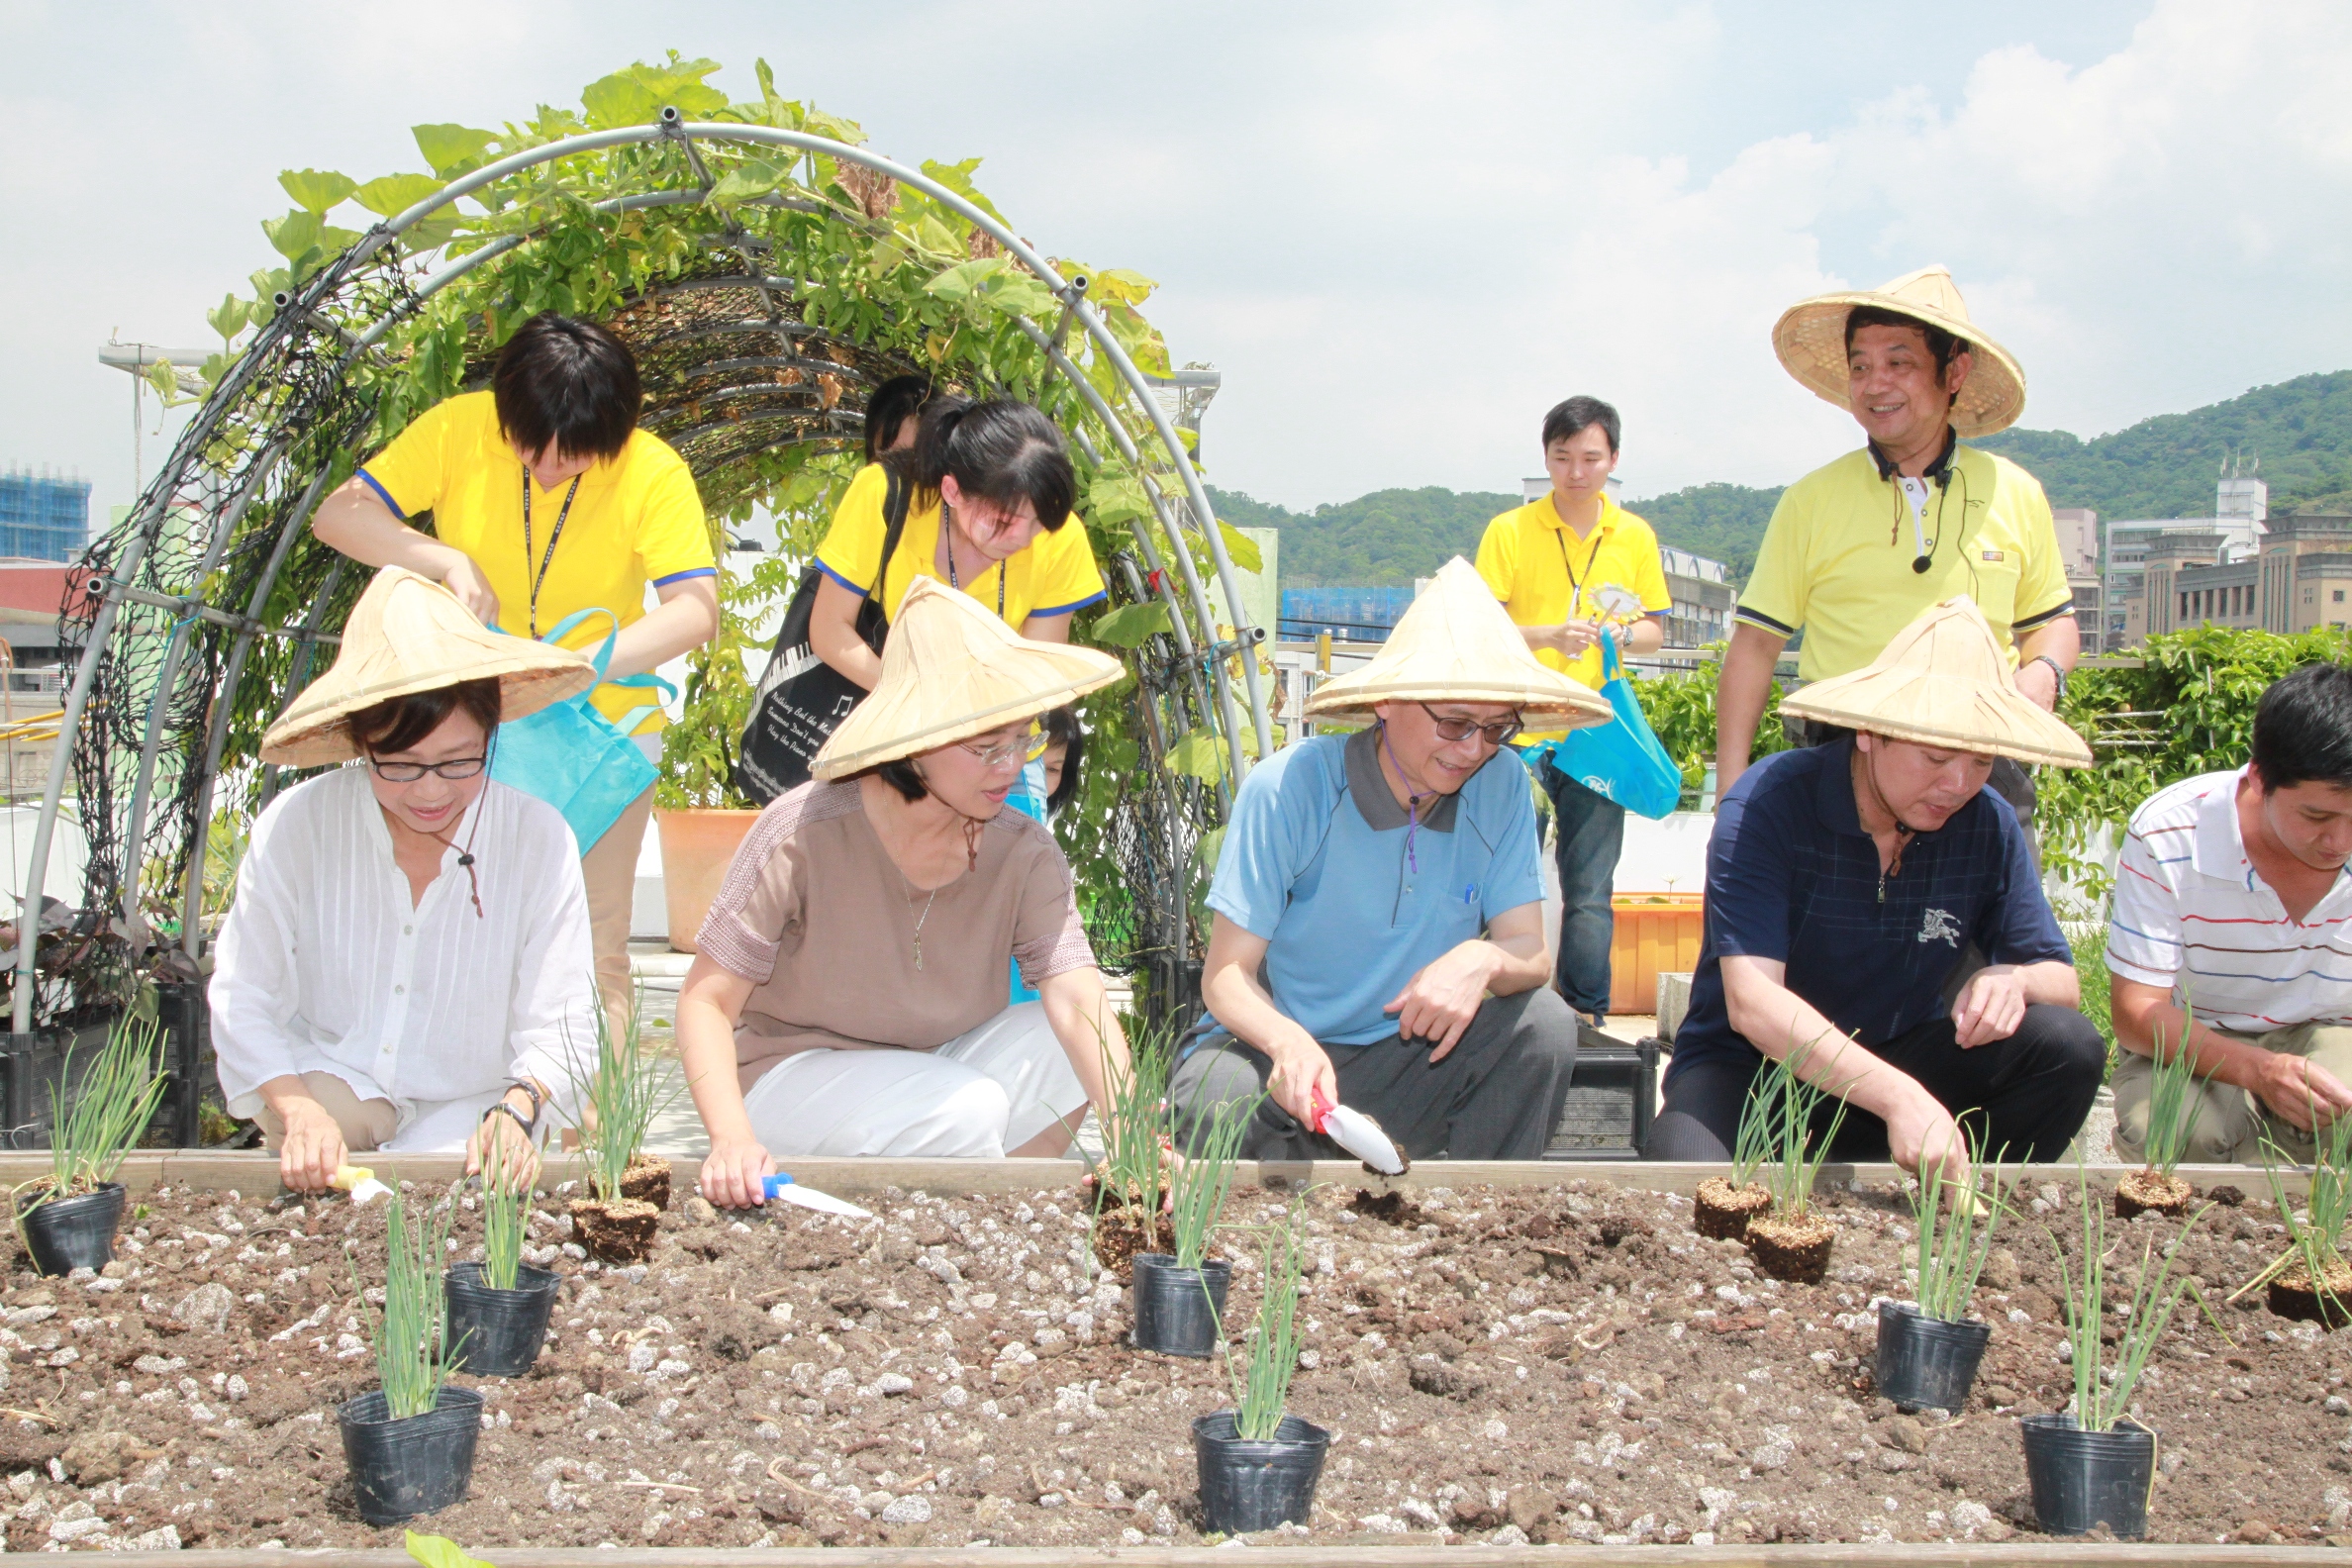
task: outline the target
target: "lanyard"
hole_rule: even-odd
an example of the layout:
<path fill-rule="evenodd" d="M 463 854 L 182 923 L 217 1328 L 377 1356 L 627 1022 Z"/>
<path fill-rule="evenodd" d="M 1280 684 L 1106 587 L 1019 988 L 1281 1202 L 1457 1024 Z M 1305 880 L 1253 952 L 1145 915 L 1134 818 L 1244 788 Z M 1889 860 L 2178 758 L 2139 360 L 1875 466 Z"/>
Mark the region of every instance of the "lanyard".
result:
<path fill-rule="evenodd" d="M 949 582 L 952 589 L 961 591 L 955 564 L 952 531 L 945 534 Z M 1007 562 L 1000 560 L 997 564 L 999 577 L 997 601 L 997 614 L 1000 621 L 1004 621 Z M 952 525 L 952 510 L 942 507 L 942 530 L 950 530 Z"/>
<path fill-rule="evenodd" d="M 539 557 L 536 575 L 531 580 L 529 592 L 530 637 L 538 639 L 537 606 L 542 584 L 577 492 L 581 477 L 575 476 L 570 484 L 545 550 Z M 532 570 L 534 547 L 532 525 L 532 475 L 527 464 L 522 475 L 522 514 L 526 550 L 526 571 Z"/>
<path fill-rule="evenodd" d="M 1581 582 L 1570 562 L 1570 556 L 1566 539 L 1569 529 L 1564 527 L 1555 535 L 1563 559 L 1563 567 L 1571 586 L 1571 595 L 1566 619 L 1576 619 L 1581 597 Z M 1596 521 L 1593 548 L 1588 558 L 1588 573 L 1597 557 L 1599 542 L 1599 525 Z"/>

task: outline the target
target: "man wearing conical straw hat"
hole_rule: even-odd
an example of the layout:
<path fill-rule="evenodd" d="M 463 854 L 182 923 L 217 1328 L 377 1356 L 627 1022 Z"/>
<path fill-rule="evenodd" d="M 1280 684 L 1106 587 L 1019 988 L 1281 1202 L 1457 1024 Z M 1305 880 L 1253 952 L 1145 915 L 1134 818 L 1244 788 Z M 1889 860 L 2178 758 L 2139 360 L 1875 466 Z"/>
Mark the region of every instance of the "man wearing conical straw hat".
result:
<path fill-rule="evenodd" d="M 1126 1079 L 1127 1052 L 1075 904 L 1072 872 L 1045 825 L 1005 805 L 1027 762 L 1045 751 L 1040 716 L 1124 678 L 1121 663 L 1098 650 L 1021 637 L 972 596 L 919 575 L 894 615 L 875 686 L 816 754 L 812 780 L 776 798 L 748 832 L 697 937 L 698 955 L 681 988 L 676 1034 L 694 1099 L 712 1139 L 700 1190 L 722 1207 L 759 1206 L 779 1155 L 1046 1157 L 1064 1154 L 1089 1104 L 1111 1125 L 1111 1086 Z M 1040 998 L 1008 1006 L 1009 961 Z"/>
<path fill-rule="evenodd" d="M 1750 767 L 1721 802 L 1709 851 L 1705 943 L 1645 1157 L 1717 1162 L 1728 1158 L 1744 1102 L 1765 1057 L 1796 1059 L 1798 1075 L 1847 1101 L 1837 1157 L 1938 1164 L 1954 1179 L 1967 1174 L 1967 1148 L 1955 1119 L 2007 1160 L 2059 1159 L 2102 1084 L 2105 1042 L 2080 1012 L 2077 977 L 2010 806 L 1987 786 L 1995 758 L 2083 768 L 2093 760 L 2081 737 L 2014 688 L 1999 639 L 1979 608 L 1963 596 L 1919 615 L 1866 669 L 1809 686 L 1783 704 L 1788 712 L 1853 732 L 1830 744 L 1773 754 Z M 1946 984 L 1972 942 L 1990 961 L 1946 1001 Z"/>
<path fill-rule="evenodd" d="M 554 1099 L 569 1104 L 576 1048 L 594 1049 L 596 998 L 588 907 L 573 833 L 557 809 L 486 777 L 497 726 L 591 688 L 597 673 L 581 653 L 486 630 L 443 585 L 395 566 L 380 571 L 352 609 L 334 667 L 295 699 L 262 739 L 263 761 L 302 769 L 350 762 L 280 794 L 254 822 L 208 992 L 220 1077 L 230 1114 L 257 1119 L 291 1189 L 322 1190 L 349 1152 L 466 1150 L 471 1172 L 491 1138 L 527 1178 Z"/>
<path fill-rule="evenodd" d="M 1803 629 L 1799 674 L 1809 682 L 1861 669 L 1921 611 L 1960 594 L 1974 599 L 1992 629 L 2017 691 L 2052 712 L 2079 654 L 2079 634 L 2047 497 L 2033 477 L 2009 459 L 1958 442 L 2007 430 L 2022 413 L 2026 381 L 2017 360 L 1974 324 L 1947 269 L 1931 265 L 1867 291 L 1841 291 L 1803 301 L 1784 314 L 1772 335 L 1780 362 L 1809 391 L 1850 412 L 1867 437 L 1865 446 L 1802 478 L 1783 492 L 1742 594 L 1717 687 L 1718 787 L 1726 791 L 1747 765 L 1781 646 Z M 2018 763 L 2005 757 L 1996 764 L 1995 787 L 2030 820 L 2031 783 Z"/>
<path fill-rule="evenodd" d="M 1525 771 L 1505 747 L 1524 725 L 1555 729 L 1606 722 L 1611 712 L 1598 694 L 1540 663 L 1472 565 L 1458 557 L 1445 564 L 1368 666 L 1323 685 L 1305 707 L 1310 718 L 1369 724 L 1352 735 L 1314 735 L 1260 763 L 1236 793 L 1209 899 L 1214 921 L 1202 991 L 1215 1027 L 1190 1044 L 1169 1091 L 1187 1140 L 1219 1107 L 1265 1093 L 1242 1147 L 1249 1158 L 1337 1158 L 1337 1147 L 1318 1132 L 1319 1106 L 1344 1105 L 1374 1118 L 1408 1157 L 1531 1158 L 1541 1155 L 1557 1121 L 1573 1065 L 1577 1027 L 1564 1002 L 1549 989 L 1533 808 Z"/>

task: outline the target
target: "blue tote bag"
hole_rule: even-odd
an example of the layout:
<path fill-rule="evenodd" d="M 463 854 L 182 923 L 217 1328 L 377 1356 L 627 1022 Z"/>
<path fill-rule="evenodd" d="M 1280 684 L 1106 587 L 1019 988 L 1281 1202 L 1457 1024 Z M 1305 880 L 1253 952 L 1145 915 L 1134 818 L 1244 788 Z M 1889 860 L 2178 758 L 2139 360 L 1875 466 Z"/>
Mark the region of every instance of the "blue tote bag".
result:
<path fill-rule="evenodd" d="M 554 806 L 565 818 L 583 854 L 602 837 L 634 800 L 657 780 L 658 772 L 630 735 L 659 705 L 652 702 L 631 711 L 616 726 L 592 705 L 593 688 L 523 718 L 501 724 L 493 749 L 491 778 Z M 550 630 L 542 640 L 554 643 L 590 617 L 601 615 L 613 620 L 614 627 L 592 657 L 601 684 L 617 639 L 619 622 L 611 610 L 593 607 L 573 613 Z M 667 681 L 646 673 L 610 683 L 675 692 Z"/>
<path fill-rule="evenodd" d="M 1664 819 L 1679 807 L 1683 783 L 1681 770 L 1667 753 L 1646 721 L 1631 682 L 1622 671 L 1615 639 L 1604 638 L 1605 679 L 1600 691 L 1615 713 L 1612 722 L 1574 731 L 1547 745 L 1555 769 L 1627 810 L 1652 819 Z"/>

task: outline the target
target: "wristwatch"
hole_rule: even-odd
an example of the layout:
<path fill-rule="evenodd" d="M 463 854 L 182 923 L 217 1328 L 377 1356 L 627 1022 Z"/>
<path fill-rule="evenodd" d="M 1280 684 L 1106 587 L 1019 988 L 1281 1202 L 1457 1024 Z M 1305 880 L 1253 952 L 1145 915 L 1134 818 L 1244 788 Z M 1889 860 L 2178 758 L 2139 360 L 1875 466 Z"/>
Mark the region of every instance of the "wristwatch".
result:
<path fill-rule="evenodd" d="M 2053 658 L 2046 654 L 2036 656 L 2027 662 L 2039 662 L 2048 665 L 2054 677 L 2054 702 L 2064 700 L 2068 685 L 2068 672 Z"/>

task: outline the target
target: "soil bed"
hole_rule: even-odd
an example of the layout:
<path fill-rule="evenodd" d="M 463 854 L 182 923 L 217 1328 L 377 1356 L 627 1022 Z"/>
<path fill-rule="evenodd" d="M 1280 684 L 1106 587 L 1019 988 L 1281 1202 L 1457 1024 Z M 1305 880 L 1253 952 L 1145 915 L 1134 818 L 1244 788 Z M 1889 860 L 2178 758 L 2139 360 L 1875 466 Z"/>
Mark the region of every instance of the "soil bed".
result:
<path fill-rule="evenodd" d="M 1977 1308 L 1996 1329 L 1968 1411 L 1949 1422 L 1899 1414 L 1869 1388 L 1876 1297 L 1899 1294 L 1910 1220 L 1892 1191 L 1817 1195 L 1838 1234 L 1821 1285 L 1765 1281 L 1738 1244 L 1695 1235 L 1689 1199 L 1574 1182 L 1561 1187 L 1314 1195 L 1304 1367 L 1290 1409 L 1334 1431 L 1314 1539 L 1664 1542 L 2003 1540 L 2031 1534 L 2016 1415 L 2060 1409 L 2068 1395 L 2053 1251 L 2032 1224 L 2008 1226 Z M 548 1345 L 531 1376 L 476 1380 L 488 1403 L 470 1500 L 423 1525 L 486 1554 L 504 1546 L 1002 1545 L 1060 1547 L 1200 1541 L 1189 1421 L 1231 1403 L 1224 1366 L 1127 1350 L 1125 1294 L 1091 1266 L 1077 1195 L 938 1196 L 890 1192 L 864 1224 L 787 1210 L 774 1221 L 735 1222 L 687 1197 L 662 1216 L 649 1263 L 613 1270 L 569 1254 L 559 1192 L 532 1224 L 533 1259 L 565 1275 Z M 18 1256 L 0 1294 L 0 1518 L 10 1551 L 58 1545 L 398 1546 L 356 1519 L 331 1406 L 375 1384 L 345 1241 L 378 1277 L 384 1210 L 177 1191 L 134 1195 L 114 1279 L 39 1280 Z M 2136 1414 L 2165 1434 L 2150 1539 L 2352 1543 L 2352 1337 L 2218 1299 L 2260 1270 L 2284 1240 L 2266 1204 L 2210 1213 L 2186 1250 L 2232 1339 L 2186 1306 L 2144 1383 Z M 2148 1217 L 2113 1226 L 2119 1273 L 2179 1223 Z M 1234 1322 L 1256 1306 L 1254 1238 L 1230 1246 Z M 2042 1223 L 2073 1231 L 2072 1188 L 2037 1184 Z M 1237 1191 L 1226 1216 L 1245 1225 L 1279 1212 L 1281 1194 Z M 465 1213 L 452 1258 L 469 1256 L 480 1221 Z"/>

